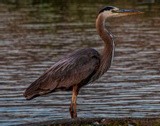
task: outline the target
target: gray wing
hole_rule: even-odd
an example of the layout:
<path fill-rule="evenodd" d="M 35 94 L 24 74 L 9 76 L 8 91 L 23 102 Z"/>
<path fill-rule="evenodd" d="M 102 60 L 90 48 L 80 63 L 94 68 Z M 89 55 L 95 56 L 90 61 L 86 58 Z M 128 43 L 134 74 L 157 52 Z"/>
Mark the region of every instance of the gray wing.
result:
<path fill-rule="evenodd" d="M 54 90 L 54 89 L 65 88 L 67 89 L 77 84 L 79 84 L 83 81 L 87 79 L 91 75 L 95 72 L 99 65 L 100 61 L 98 52 L 93 49 L 85 49 L 78 51 L 62 59 L 56 63 L 50 68 L 34 82 L 27 88 L 24 94 L 24 97 L 25 95 L 26 99 L 30 99 L 37 95 L 40 95 L 48 93 Z"/>

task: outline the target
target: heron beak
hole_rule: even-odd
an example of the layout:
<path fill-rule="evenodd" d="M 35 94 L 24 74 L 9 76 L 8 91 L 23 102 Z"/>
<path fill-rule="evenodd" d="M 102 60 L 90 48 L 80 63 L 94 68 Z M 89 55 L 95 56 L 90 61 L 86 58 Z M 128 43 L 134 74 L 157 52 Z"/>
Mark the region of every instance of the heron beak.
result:
<path fill-rule="evenodd" d="M 115 12 L 115 13 L 124 14 L 122 15 L 127 15 L 138 14 L 142 14 L 143 12 L 137 10 L 129 9 L 120 9 L 116 11 Z"/>

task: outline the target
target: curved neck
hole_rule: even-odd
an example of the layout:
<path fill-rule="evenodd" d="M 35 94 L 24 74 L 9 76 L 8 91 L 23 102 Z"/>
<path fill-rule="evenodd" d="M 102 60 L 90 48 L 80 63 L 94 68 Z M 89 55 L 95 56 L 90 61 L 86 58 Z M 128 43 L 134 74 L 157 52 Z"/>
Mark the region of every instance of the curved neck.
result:
<path fill-rule="evenodd" d="M 96 20 L 96 28 L 99 35 L 102 39 L 104 42 L 106 46 L 108 46 L 113 43 L 113 37 L 111 33 L 107 30 L 105 26 L 105 22 L 107 18 L 104 14 L 103 16 L 103 12 L 102 14 L 99 14 Z"/>
<path fill-rule="evenodd" d="M 111 33 L 105 28 L 105 24 L 106 16 L 102 13 L 100 14 L 99 14 L 96 20 L 96 28 L 99 35 L 104 42 L 105 45 L 101 56 L 101 63 L 99 69 L 99 74 L 101 75 L 105 72 L 107 71 L 111 64 L 114 53 L 114 39 Z"/>

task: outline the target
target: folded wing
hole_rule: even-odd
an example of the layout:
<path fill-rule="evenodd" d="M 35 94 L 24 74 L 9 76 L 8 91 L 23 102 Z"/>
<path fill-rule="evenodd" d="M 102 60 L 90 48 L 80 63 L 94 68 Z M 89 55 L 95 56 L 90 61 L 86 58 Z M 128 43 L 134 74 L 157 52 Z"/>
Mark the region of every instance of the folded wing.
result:
<path fill-rule="evenodd" d="M 67 89 L 75 85 L 81 85 L 87 83 L 89 80 L 94 74 L 98 68 L 99 67 L 100 59 L 98 52 L 93 49 L 82 49 L 84 50 L 80 50 L 68 56 L 63 58 L 56 63 L 50 68 L 42 75 L 27 88 L 24 94 L 24 95 L 26 98 L 27 99 L 31 99 L 36 96 L 45 94 L 50 92 L 56 89 L 62 89 L 60 88 Z"/>

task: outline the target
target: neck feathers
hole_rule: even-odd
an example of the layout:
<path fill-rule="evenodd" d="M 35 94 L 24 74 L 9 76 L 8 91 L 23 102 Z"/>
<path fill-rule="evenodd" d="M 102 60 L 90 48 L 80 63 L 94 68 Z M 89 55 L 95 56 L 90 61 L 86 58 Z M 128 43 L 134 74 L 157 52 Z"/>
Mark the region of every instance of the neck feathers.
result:
<path fill-rule="evenodd" d="M 102 14 L 99 14 L 96 20 L 96 28 L 99 35 L 102 39 L 104 41 L 105 45 L 111 44 L 113 41 L 113 37 L 111 33 L 105 28 L 105 22 L 106 18 L 104 14 L 103 16 L 103 12 Z"/>
<path fill-rule="evenodd" d="M 103 16 L 103 13 L 102 13 L 98 15 L 96 22 L 96 28 L 99 35 L 104 42 L 105 46 L 102 52 L 101 58 L 101 62 L 98 72 L 99 75 L 101 75 L 108 70 L 111 64 L 114 54 L 114 42 L 112 34 L 105 28 L 105 22 L 106 18 L 104 14 Z"/>

